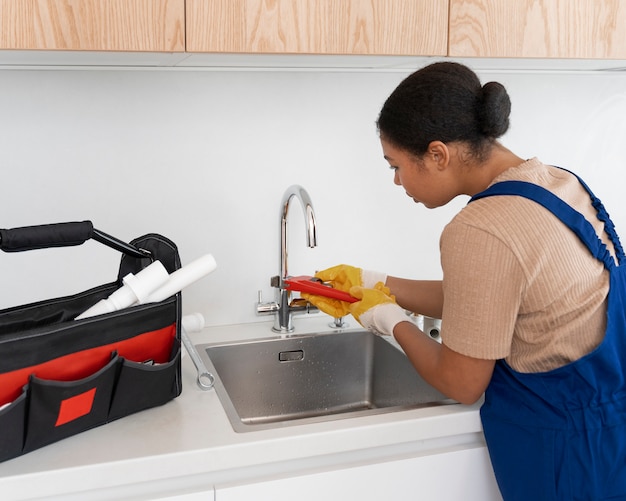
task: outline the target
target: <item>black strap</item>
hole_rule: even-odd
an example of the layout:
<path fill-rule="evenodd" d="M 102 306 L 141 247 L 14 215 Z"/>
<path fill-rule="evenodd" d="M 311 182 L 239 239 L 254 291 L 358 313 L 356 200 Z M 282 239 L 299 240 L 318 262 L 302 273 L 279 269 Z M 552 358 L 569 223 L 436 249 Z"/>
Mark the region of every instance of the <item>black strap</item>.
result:
<path fill-rule="evenodd" d="M 41 225 L 15 228 L 11 229 L 0 229 L 0 249 L 5 252 L 18 252 L 55 247 L 77 246 L 92 238 L 97 241 L 126 254 L 140 258 L 150 257 L 151 253 L 124 242 L 94 228 L 91 221 L 84 221 L 80 222 L 71 222 Z"/>

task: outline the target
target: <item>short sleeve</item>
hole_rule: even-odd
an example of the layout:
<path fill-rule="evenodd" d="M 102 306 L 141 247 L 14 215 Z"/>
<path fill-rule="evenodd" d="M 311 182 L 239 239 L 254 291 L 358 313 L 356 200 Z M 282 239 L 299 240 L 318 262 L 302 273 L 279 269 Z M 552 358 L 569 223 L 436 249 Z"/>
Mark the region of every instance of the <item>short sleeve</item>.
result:
<path fill-rule="evenodd" d="M 461 354 L 476 358 L 493 360 L 506 358 L 510 353 L 513 334 L 526 281 L 521 267 L 515 255 L 504 242 L 484 229 L 453 220 L 446 227 L 441 235 L 440 246 L 443 275 L 444 302 L 441 331 L 442 342 L 451 349 Z"/>

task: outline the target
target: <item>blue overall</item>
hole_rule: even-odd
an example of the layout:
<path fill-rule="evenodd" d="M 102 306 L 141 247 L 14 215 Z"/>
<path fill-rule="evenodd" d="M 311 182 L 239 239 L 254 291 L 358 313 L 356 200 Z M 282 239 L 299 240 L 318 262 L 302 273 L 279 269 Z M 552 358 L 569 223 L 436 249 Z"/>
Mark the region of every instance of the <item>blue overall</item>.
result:
<path fill-rule="evenodd" d="M 615 248 L 618 265 L 590 224 L 583 216 L 550 192 L 539 186 L 521 181 L 507 181 L 496 184 L 475 196 L 471 200 L 494 195 L 517 195 L 531 199 L 547 208 L 576 234 L 594 256 L 603 263 L 610 275 L 606 331 L 604 341 L 591 353 L 565 366 L 544 373 L 518 373 L 503 360 L 498 360 L 481 409 L 481 419 L 495 475 L 505 501 L 578 500 L 583 501 L 626 500 L 626 272 L 624 251 L 607 212 L 583 181 L 578 178 L 589 194 L 606 232 Z"/>

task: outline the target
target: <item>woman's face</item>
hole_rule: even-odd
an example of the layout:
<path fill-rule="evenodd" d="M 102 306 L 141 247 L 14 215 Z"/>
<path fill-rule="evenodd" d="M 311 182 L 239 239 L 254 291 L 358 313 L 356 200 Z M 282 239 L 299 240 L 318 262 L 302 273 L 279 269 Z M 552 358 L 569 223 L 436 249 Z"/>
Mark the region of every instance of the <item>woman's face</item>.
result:
<path fill-rule="evenodd" d="M 384 157 L 389 163 L 391 168 L 394 172 L 394 183 L 404 188 L 407 195 L 417 203 L 421 203 L 428 208 L 442 207 L 458 194 L 454 190 L 454 180 L 450 175 L 450 169 L 446 168 L 449 164 L 441 157 L 446 156 L 445 152 L 430 149 L 422 158 L 418 158 L 404 150 L 396 147 L 383 139 L 381 139 Z M 438 143 L 444 147 L 443 143 Z"/>

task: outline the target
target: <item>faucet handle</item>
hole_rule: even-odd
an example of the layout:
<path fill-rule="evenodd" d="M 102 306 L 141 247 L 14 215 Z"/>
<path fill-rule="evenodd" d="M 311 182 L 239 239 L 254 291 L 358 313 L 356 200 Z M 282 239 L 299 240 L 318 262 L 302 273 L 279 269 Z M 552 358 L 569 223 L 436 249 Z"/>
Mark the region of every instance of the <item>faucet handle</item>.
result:
<path fill-rule="evenodd" d="M 271 277 L 270 282 L 271 287 L 277 288 L 281 288 L 281 284 L 282 280 L 281 280 L 280 276 L 276 275 L 276 276 Z"/>
<path fill-rule="evenodd" d="M 263 302 L 262 293 L 261 289 L 258 292 L 257 311 L 257 315 L 273 314 L 279 310 L 279 306 L 277 302 L 271 301 L 273 302 Z"/>

